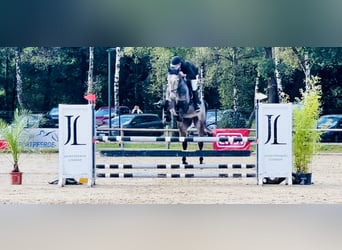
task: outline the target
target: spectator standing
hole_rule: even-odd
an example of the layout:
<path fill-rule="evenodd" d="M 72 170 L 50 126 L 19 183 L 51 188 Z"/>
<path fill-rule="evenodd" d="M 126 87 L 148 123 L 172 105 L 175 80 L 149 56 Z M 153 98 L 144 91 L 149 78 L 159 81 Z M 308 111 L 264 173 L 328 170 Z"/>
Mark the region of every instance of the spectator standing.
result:
<path fill-rule="evenodd" d="M 132 114 L 142 114 L 143 113 L 141 109 L 140 109 L 138 105 L 135 105 L 132 111 Z"/>

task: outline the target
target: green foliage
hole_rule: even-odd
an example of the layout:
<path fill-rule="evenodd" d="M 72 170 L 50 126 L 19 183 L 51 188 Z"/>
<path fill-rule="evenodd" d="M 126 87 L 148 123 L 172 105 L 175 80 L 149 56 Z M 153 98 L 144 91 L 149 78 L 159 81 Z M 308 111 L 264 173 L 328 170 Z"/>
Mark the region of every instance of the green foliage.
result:
<path fill-rule="evenodd" d="M 24 149 L 25 144 L 22 140 L 22 136 L 27 120 L 27 116 L 31 113 L 26 110 L 18 111 L 17 108 L 14 114 L 14 119 L 12 123 L 8 124 L 4 121 L 0 119 L 0 137 L 6 140 L 7 147 L 4 151 L 10 153 L 12 157 L 13 163 L 13 172 L 19 172 L 19 158 Z"/>
<path fill-rule="evenodd" d="M 229 109 L 234 107 L 234 99 L 237 110 L 244 113 L 249 113 L 253 110 L 255 81 L 257 74 L 256 69 L 259 59 L 263 56 L 261 48 L 239 47 L 213 47 L 209 48 L 196 49 L 197 53 L 202 56 L 201 60 L 204 64 L 205 68 L 204 92 L 211 88 L 218 90 L 219 96 L 208 97 L 209 108 L 214 108 Z M 216 104 L 219 100 L 219 106 L 212 106 Z"/>
<path fill-rule="evenodd" d="M 144 108 L 152 105 L 150 104 L 156 102 L 160 99 L 162 99 L 163 93 L 163 89 L 165 88 L 167 72 L 171 57 L 176 54 L 186 57 L 185 48 L 159 47 L 124 47 L 124 55 L 129 58 L 125 59 L 127 60 L 132 59 L 135 65 L 131 65 L 136 73 L 138 65 L 146 64 L 144 70 L 148 77 L 145 77 L 143 82 L 136 80 L 131 84 L 140 85 L 140 88 L 136 93 L 132 101 L 131 105 L 138 103 L 140 105 L 144 104 Z"/>
<path fill-rule="evenodd" d="M 261 58 L 259 62 L 257 67 L 257 71 L 262 78 L 269 79 L 271 74 L 274 74 L 275 66 L 274 60 L 265 58 Z"/>
<path fill-rule="evenodd" d="M 317 126 L 317 122 L 320 112 L 320 103 L 321 93 L 320 86 L 317 85 L 318 81 L 317 77 L 316 78 L 311 79 L 311 88 L 303 92 L 302 90 L 302 96 L 299 101 L 304 105 L 300 108 L 295 108 L 293 112 L 293 127 L 294 131 L 293 140 L 294 168 L 295 171 L 299 173 L 307 173 L 309 169 L 308 168 L 317 149 L 318 143 L 320 139 L 321 132 L 314 130 Z"/>
<path fill-rule="evenodd" d="M 202 88 L 208 108 L 231 109 L 235 105 L 238 111 L 244 114 L 253 112 L 254 102 L 254 90 L 257 73 L 260 73 L 259 86 L 259 92 L 267 93 L 267 78 L 274 73 L 274 60 L 265 58 L 265 48 L 261 47 L 125 47 L 121 63 L 119 94 L 120 104 L 130 107 L 137 103 L 142 107 L 153 112 L 158 112 L 152 104 L 162 98 L 165 87 L 167 70 L 170 58 L 174 55 L 179 55 L 194 62 L 197 66 L 204 65 L 205 75 Z M 26 47 L 21 50 L 23 85 L 23 99 L 26 107 L 34 112 L 46 112 L 60 103 L 71 104 L 79 104 L 86 103 L 83 97 L 86 89 L 89 53 L 89 47 Z M 283 91 L 290 95 L 291 102 L 299 94 L 298 89 L 303 87 L 303 80 L 304 76 L 300 62 L 306 54 L 310 60 L 311 70 L 312 75 L 319 75 L 322 80 L 322 106 L 325 113 L 338 112 L 342 105 L 341 92 L 342 48 L 336 47 L 317 48 L 303 47 L 295 48 L 299 55 L 295 55 L 291 47 L 277 47 L 279 62 L 277 66 L 281 76 Z M 14 48 L 4 47 L 0 49 L 0 100 L 2 104 L 1 111 L 13 112 L 18 105 L 16 98 L 16 82 L 14 56 Z M 95 47 L 94 56 L 94 90 L 97 96 L 97 107 L 108 105 L 108 47 Z M 112 70 L 115 58 L 112 53 Z"/>
<path fill-rule="evenodd" d="M 342 145 L 321 145 L 319 148 L 319 152 L 328 153 L 342 153 Z"/>
<path fill-rule="evenodd" d="M 241 114 L 242 113 L 236 112 L 228 112 L 223 115 L 223 117 L 218 122 L 218 128 L 245 128 L 246 126 L 246 121 Z"/>

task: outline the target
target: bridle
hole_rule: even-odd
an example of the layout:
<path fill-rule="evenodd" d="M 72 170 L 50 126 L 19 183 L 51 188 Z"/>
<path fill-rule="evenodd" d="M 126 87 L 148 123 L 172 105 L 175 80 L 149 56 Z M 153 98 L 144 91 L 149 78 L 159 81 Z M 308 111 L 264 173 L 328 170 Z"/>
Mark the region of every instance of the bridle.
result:
<path fill-rule="evenodd" d="M 177 93 L 178 85 L 180 80 L 178 75 L 173 74 L 169 74 L 169 82 L 170 86 L 169 85 L 170 89 L 170 92 L 175 94 Z M 172 77 L 172 79 L 170 79 L 171 75 Z"/>

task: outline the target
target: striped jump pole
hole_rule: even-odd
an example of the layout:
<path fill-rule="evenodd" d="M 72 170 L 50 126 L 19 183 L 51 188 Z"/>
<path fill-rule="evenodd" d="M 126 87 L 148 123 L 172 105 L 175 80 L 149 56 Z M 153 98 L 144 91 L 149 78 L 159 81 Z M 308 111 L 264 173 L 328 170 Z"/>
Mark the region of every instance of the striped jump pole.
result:
<path fill-rule="evenodd" d="M 254 137 L 237 137 L 231 136 L 209 137 L 154 137 L 132 136 L 96 136 L 93 140 L 103 142 L 176 142 L 227 142 L 231 143 L 238 142 L 251 142 L 257 139 Z M 198 170 L 207 169 L 256 169 L 256 164 L 96 164 L 96 169 L 108 170 L 121 169 L 131 169 L 148 170 L 155 169 L 159 170 L 164 169 L 169 169 L 173 170 L 178 169 L 200 169 Z M 119 173 L 107 172 L 105 173 L 97 173 L 95 177 L 102 178 L 256 178 L 257 174 L 255 173 L 140 173 L 136 172 L 132 173 L 125 173 L 121 172 Z M 160 157 L 164 155 L 159 152 Z M 186 150 L 184 153 L 189 153 Z"/>
<path fill-rule="evenodd" d="M 227 142 L 231 143 L 238 142 L 251 142 L 256 141 L 256 137 L 238 137 L 230 136 L 208 137 L 153 137 L 133 136 L 98 136 L 94 137 L 95 142 L 96 141 L 105 142 Z"/>
<path fill-rule="evenodd" d="M 150 169 L 210 169 L 255 169 L 257 165 L 253 164 L 97 164 L 95 168 L 100 169 L 145 169 L 143 170 Z M 256 173 L 98 173 L 95 175 L 99 178 L 251 178 L 256 177 Z"/>
<path fill-rule="evenodd" d="M 141 149 L 102 149 L 98 151 L 102 156 L 111 157 L 180 157 L 184 156 L 191 157 L 197 157 L 201 156 L 206 157 L 230 157 L 235 156 L 244 157 L 252 155 L 250 150 L 184 150 L 162 149 L 145 149 L 147 150 Z"/>
<path fill-rule="evenodd" d="M 256 168 L 256 164 L 97 164 L 96 167 L 98 169 L 252 169 Z"/>
<path fill-rule="evenodd" d="M 230 174 L 226 173 L 155 173 L 157 174 L 149 173 L 98 173 L 96 176 L 99 178 L 255 178 L 257 174 L 253 173 L 234 173 Z"/>

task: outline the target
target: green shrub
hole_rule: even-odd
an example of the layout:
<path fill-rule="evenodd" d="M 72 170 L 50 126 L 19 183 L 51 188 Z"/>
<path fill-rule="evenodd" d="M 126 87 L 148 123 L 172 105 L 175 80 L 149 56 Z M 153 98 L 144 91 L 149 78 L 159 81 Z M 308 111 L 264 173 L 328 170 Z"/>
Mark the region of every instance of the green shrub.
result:
<path fill-rule="evenodd" d="M 7 147 L 3 151 L 11 154 L 13 162 L 13 172 L 19 172 L 19 158 L 21 154 L 25 148 L 25 143 L 22 136 L 25 128 L 27 124 L 27 116 L 31 113 L 26 110 L 18 111 L 18 108 L 14 113 L 14 119 L 11 124 L 6 124 L 8 123 L 0 119 L 0 138 L 6 140 Z"/>
<path fill-rule="evenodd" d="M 294 171 L 298 173 L 308 173 L 308 167 L 312 160 L 313 156 L 318 148 L 321 132 L 314 129 L 317 127 L 317 121 L 319 117 L 320 111 L 320 103 L 321 93 L 320 86 L 316 85 L 319 82 L 317 78 L 313 78 L 310 82 L 310 88 L 305 91 L 306 92 L 301 91 L 302 96 L 298 101 L 303 105 L 293 109 L 293 128 L 294 132 L 293 137 Z"/>

